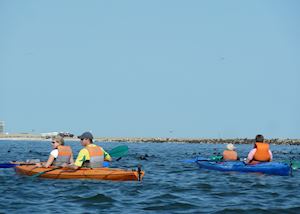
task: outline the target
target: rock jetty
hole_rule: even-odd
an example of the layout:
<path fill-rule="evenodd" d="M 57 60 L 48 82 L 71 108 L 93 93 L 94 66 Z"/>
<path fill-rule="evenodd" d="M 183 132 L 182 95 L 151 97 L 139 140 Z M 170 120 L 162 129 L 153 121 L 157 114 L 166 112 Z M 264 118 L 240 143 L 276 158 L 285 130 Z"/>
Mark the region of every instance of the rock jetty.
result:
<path fill-rule="evenodd" d="M 173 143 L 192 143 L 213 144 L 225 144 L 229 143 L 240 144 L 253 144 L 255 139 L 241 138 L 228 139 L 220 138 L 176 138 L 146 137 L 95 137 L 95 141 L 102 142 L 118 142 L 141 143 L 145 142 L 150 143 L 166 143 L 164 142 Z M 5 134 L 0 135 L 0 139 L 13 140 L 40 140 L 38 141 L 49 140 L 40 135 L 20 134 L 11 134 L 7 135 Z M 300 145 L 300 139 L 283 139 L 275 138 L 273 139 L 267 139 L 265 140 L 271 144 L 284 145 Z M 65 140 L 70 140 L 74 141 L 78 140 L 76 137 L 72 138 L 66 137 Z"/>
<path fill-rule="evenodd" d="M 115 138 L 111 137 L 107 138 L 103 137 L 99 137 L 94 139 L 101 142 L 131 142 L 138 143 L 136 142 L 162 143 L 166 142 L 173 143 L 192 143 L 213 144 L 226 144 L 230 143 L 237 144 L 252 144 L 254 143 L 254 139 L 242 138 L 229 139 L 217 138 L 162 138 L 158 137 L 154 138 Z M 271 144 L 284 145 L 300 145 L 300 139 L 281 139 L 275 138 L 277 139 L 267 139 L 265 140 Z"/>

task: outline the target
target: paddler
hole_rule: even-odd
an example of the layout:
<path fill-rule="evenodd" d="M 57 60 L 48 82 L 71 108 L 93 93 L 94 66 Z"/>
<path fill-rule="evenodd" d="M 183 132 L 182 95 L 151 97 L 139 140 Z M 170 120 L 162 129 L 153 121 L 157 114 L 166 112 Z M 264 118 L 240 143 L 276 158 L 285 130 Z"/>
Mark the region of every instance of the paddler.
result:
<path fill-rule="evenodd" d="M 273 156 L 269 145 L 264 139 L 263 135 L 259 135 L 256 135 L 255 141 L 254 148 L 250 151 L 246 160 L 247 165 L 248 163 L 253 164 L 261 162 L 268 162 L 272 161 Z"/>
<path fill-rule="evenodd" d="M 235 151 L 236 147 L 231 143 L 229 143 L 228 145 L 227 143 L 226 150 L 223 151 L 223 160 L 231 161 L 235 161 L 239 159 L 238 156 L 237 152 Z"/>
<path fill-rule="evenodd" d="M 77 169 L 81 167 L 90 168 L 102 168 L 103 166 L 103 161 L 111 161 L 111 158 L 109 154 L 101 147 L 93 143 L 93 135 L 89 132 L 85 132 L 81 135 L 77 137 L 80 139 L 81 144 L 84 148 L 80 150 L 80 151 L 74 164 L 69 166 L 70 168 Z"/>
<path fill-rule="evenodd" d="M 70 146 L 65 146 L 63 137 L 59 135 L 52 137 L 52 146 L 53 150 L 51 151 L 48 159 L 46 163 L 37 163 L 36 166 L 39 167 L 43 167 L 47 168 L 51 166 L 61 166 L 67 164 L 72 164 L 74 163 L 72 149 L 71 150 Z"/>

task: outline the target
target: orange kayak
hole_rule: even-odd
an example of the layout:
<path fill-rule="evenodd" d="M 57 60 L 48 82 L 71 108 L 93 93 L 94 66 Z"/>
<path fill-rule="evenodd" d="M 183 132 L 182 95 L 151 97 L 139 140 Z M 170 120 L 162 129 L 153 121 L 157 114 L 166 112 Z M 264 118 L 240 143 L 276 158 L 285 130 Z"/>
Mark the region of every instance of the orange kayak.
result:
<path fill-rule="evenodd" d="M 40 175 L 39 177 L 54 179 L 93 179 L 102 180 L 125 181 L 141 181 L 144 175 L 144 171 L 138 170 L 128 170 L 113 168 L 81 168 L 77 170 L 68 169 L 64 168 L 54 169 L 53 167 L 45 168 L 36 168 L 36 166 L 28 165 L 20 165 L 15 167 L 15 169 L 18 174 L 22 174 L 31 176 L 45 171 L 50 171 Z"/>

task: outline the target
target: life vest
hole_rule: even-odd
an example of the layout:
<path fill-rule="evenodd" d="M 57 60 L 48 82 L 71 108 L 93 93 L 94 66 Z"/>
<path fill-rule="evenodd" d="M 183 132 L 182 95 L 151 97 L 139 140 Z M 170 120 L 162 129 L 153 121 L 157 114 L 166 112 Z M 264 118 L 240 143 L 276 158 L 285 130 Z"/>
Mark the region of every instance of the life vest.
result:
<path fill-rule="evenodd" d="M 67 164 L 71 163 L 70 162 L 71 157 L 72 155 L 72 151 L 70 146 L 58 146 L 58 157 L 53 161 L 52 165 L 55 166 L 60 166 L 66 163 Z"/>
<path fill-rule="evenodd" d="M 256 151 L 253 158 L 254 161 L 260 161 L 265 162 L 270 161 L 269 146 L 269 144 L 260 142 L 257 142 L 255 143 L 256 147 Z"/>
<path fill-rule="evenodd" d="M 92 168 L 102 168 L 103 166 L 104 157 L 104 153 L 101 147 L 99 146 L 88 146 L 86 147 L 85 147 L 88 151 L 89 152 L 90 160 L 88 160 L 83 163 L 83 167 Z"/>
<path fill-rule="evenodd" d="M 224 150 L 223 155 L 223 160 L 237 160 L 238 156 L 236 151 L 228 150 Z"/>

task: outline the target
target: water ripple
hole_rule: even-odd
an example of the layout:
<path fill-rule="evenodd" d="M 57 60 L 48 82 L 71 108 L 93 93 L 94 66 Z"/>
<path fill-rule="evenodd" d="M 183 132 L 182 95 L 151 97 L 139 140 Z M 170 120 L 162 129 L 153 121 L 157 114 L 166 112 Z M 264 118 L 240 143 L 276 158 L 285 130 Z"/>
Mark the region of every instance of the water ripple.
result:
<path fill-rule="evenodd" d="M 70 199 L 70 201 L 77 203 L 75 202 L 86 203 L 84 202 L 93 203 L 103 203 L 107 202 L 111 203 L 115 201 L 112 197 L 107 196 L 103 194 L 95 194 L 97 195 L 85 196 L 72 196 L 68 199 Z"/>

